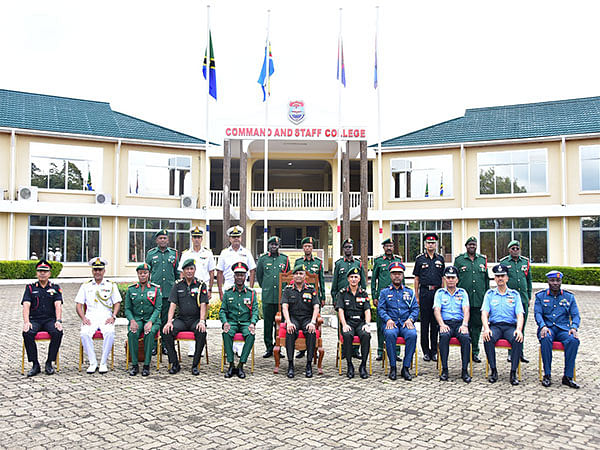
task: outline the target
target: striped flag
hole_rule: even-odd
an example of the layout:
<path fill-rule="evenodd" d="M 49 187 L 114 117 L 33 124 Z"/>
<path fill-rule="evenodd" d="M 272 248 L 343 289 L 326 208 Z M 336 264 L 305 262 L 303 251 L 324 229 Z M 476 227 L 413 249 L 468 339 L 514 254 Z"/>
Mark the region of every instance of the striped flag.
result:
<path fill-rule="evenodd" d="M 378 87 L 378 70 L 377 51 L 377 36 L 376 34 L 375 41 L 375 49 L 374 68 L 374 89 L 377 89 Z"/>
<path fill-rule="evenodd" d="M 264 53 L 265 55 L 262 67 L 258 81 L 262 88 L 263 94 L 263 102 L 266 101 L 266 96 L 269 95 L 270 97 L 270 78 L 274 72 L 274 67 L 271 49 L 270 41 L 267 40 Z M 267 62 L 267 49 L 268 51 L 268 62 L 269 72 L 268 77 L 266 72 Z"/>
<path fill-rule="evenodd" d="M 443 171 L 441 175 L 440 186 L 440 197 L 443 197 L 444 193 L 443 175 Z"/>
<path fill-rule="evenodd" d="M 428 181 L 428 177 L 427 175 L 426 182 L 425 191 L 425 195 L 424 195 L 427 199 L 429 196 L 429 190 Z"/>
<path fill-rule="evenodd" d="M 343 43 L 340 35 L 338 43 L 338 49 L 337 72 L 337 80 L 341 81 L 342 85 L 346 88 L 346 74 L 344 61 L 343 48 Z"/>
<path fill-rule="evenodd" d="M 206 80 L 207 78 L 207 63 L 208 65 L 209 89 L 209 93 L 216 101 L 217 97 L 216 68 L 215 60 L 211 33 L 209 30 L 209 42 L 206 49 L 204 57 L 203 66 L 203 75 Z"/>

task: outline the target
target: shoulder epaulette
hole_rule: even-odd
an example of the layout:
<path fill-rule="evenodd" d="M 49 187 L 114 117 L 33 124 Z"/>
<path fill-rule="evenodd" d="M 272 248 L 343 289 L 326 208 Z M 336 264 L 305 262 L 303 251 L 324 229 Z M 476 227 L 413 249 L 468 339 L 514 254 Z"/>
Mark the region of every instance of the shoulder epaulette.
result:
<path fill-rule="evenodd" d="M 417 258 L 424 255 L 425 253 L 424 252 L 419 254 L 415 257 Z"/>

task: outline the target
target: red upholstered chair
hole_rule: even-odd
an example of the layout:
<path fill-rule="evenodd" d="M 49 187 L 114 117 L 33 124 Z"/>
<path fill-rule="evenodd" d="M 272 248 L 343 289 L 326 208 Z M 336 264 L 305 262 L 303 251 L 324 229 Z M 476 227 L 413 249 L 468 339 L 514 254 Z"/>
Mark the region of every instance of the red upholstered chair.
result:
<path fill-rule="evenodd" d="M 79 370 L 81 373 L 81 369 L 83 360 L 83 347 L 80 339 L 79 344 Z M 92 338 L 94 340 L 103 340 L 104 338 L 100 330 L 96 330 Z M 115 369 L 114 368 L 114 341 L 113 344 L 111 351 L 111 370 Z"/>
<path fill-rule="evenodd" d="M 224 343 L 222 339 L 221 365 L 221 372 L 224 372 L 224 368 L 226 356 L 224 347 Z M 254 370 L 255 360 L 255 354 L 254 345 L 252 346 L 251 355 L 251 372 L 252 374 Z M 233 341 L 236 342 L 245 342 L 245 340 L 242 333 L 236 333 L 234 336 Z"/>
<path fill-rule="evenodd" d="M 339 334 L 338 344 L 337 349 L 336 363 L 336 367 L 338 367 L 339 375 L 343 374 L 342 373 L 342 358 L 343 342 L 343 338 L 341 334 Z M 358 335 L 353 337 L 352 345 L 360 347 L 360 339 Z M 372 375 L 372 364 L 371 351 L 371 347 L 369 347 L 369 374 Z"/>
<path fill-rule="evenodd" d="M 176 335 L 174 339 L 177 343 L 177 347 L 178 359 L 181 363 L 180 341 L 195 341 L 195 336 L 193 331 L 181 331 Z M 205 346 L 206 358 L 206 364 L 210 363 L 209 362 L 208 349 L 208 344 L 207 341 Z M 198 369 L 201 365 L 201 357 L 198 363 Z"/>
<path fill-rule="evenodd" d="M 500 339 L 496 342 L 495 346 L 496 348 L 500 348 L 511 349 L 511 345 L 509 341 L 504 339 Z M 489 367 L 489 363 L 486 357 L 485 375 L 486 379 L 488 377 Z M 518 373 L 519 382 L 521 379 L 521 372 L 520 370 L 521 364 L 519 361 L 517 373 Z"/>
<path fill-rule="evenodd" d="M 144 351 L 144 335 L 140 335 L 138 342 L 138 361 L 144 361 L 145 356 Z M 125 341 L 126 357 L 126 370 L 128 370 L 131 359 L 130 351 L 127 337 Z M 162 344 L 159 330 L 154 338 L 157 342 L 157 348 L 160 349 Z M 157 372 L 160 367 L 162 353 L 157 351 L 157 355 L 156 359 L 157 363 Z"/>
<path fill-rule="evenodd" d="M 542 370 L 543 366 L 541 350 L 541 345 L 539 348 L 538 369 L 539 379 L 541 382 L 542 378 Z M 559 341 L 553 341 L 552 349 L 553 353 L 555 351 L 560 351 L 564 353 L 564 345 Z M 577 381 L 576 380 L 576 366 L 574 367 L 573 380 Z"/>
<path fill-rule="evenodd" d="M 413 361 L 411 361 L 411 369 L 414 364 L 415 370 L 415 377 L 418 376 L 418 343 L 415 347 L 415 351 Z M 384 369 L 384 373 L 387 374 L 388 370 L 387 353 L 384 342 L 383 360 L 382 365 Z M 397 336 L 396 347 L 403 346 L 407 345 L 403 337 Z"/>
<path fill-rule="evenodd" d="M 36 343 L 39 342 L 50 342 L 51 338 L 50 334 L 45 331 L 41 331 L 36 333 L 35 338 Z M 25 352 L 25 346 L 23 340 L 22 351 L 22 365 L 21 374 L 24 374 Z M 59 372 L 59 357 L 60 351 L 58 351 L 56 359 L 56 371 Z"/>
<path fill-rule="evenodd" d="M 451 337 L 449 345 L 449 347 L 460 347 L 460 341 L 455 337 Z M 437 354 L 438 362 L 437 360 L 438 375 L 441 375 L 442 370 L 440 354 L 439 349 L 439 344 L 438 346 Z M 470 347 L 470 362 L 469 360 L 470 375 L 472 378 L 473 372 L 473 363 L 472 348 L 472 344 Z"/>

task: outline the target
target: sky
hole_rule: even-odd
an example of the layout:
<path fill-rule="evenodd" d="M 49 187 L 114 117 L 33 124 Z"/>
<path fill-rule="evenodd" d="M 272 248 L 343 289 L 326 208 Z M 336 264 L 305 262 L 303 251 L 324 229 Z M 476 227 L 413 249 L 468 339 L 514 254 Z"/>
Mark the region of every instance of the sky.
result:
<path fill-rule="evenodd" d="M 202 62 L 207 40 L 207 5 L 210 5 L 210 20 L 216 61 L 218 100 L 209 99 L 208 138 L 214 142 L 222 142 L 225 125 L 265 125 L 265 106 L 258 78 L 264 55 L 268 13 L 270 9 L 269 31 L 275 68 L 268 114 L 268 125 L 290 126 L 287 116 L 289 101 L 304 100 L 307 126 L 336 126 L 338 122 L 338 95 L 341 90 L 341 125 L 367 127 L 369 144 L 378 142 L 377 95 L 373 85 L 376 6 L 379 6 L 379 41 L 380 137 L 384 140 L 463 115 L 467 108 L 556 100 L 600 95 L 598 80 L 598 50 L 597 19 L 600 15 L 600 2 L 590 1 L 398 1 L 229 0 L 207 1 L 175 0 L 169 2 L 149 0 L 51 1 L 30 0 L 3 4 L 3 23 L 0 31 L 3 53 L 0 74 L 0 88 L 109 102 L 114 110 L 205 139 L 206 135 L 206 84 L 202 76 Z M 339 90 L 336 78 L 337 44 L 340 28 L 340 7 L 347 87 Z"/>

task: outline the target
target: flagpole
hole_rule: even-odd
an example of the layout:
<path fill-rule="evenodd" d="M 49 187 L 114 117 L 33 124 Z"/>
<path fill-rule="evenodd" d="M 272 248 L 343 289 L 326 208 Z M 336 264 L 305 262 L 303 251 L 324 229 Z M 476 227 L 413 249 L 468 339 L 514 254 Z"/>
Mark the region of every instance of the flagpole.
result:
<path fill-rule="evenodd" d="M 376 89 L 377 99 L 377 129 L 378 151 L 378 194 L 379 238 L 380 247 L 383 241 L 383 222 L 382 217 L 383 211 L 383 193 L 382 170 L 382 159 L 381 136 L 381 113 L 379 76 L 378 72 L 379 56 L 379 6 L 376 6 L 376 22 L 375 55 L 375 66 L 377 81 Z"/>
<path fill-rule="evenodd" d="M 266 90 L 265 101 L 265 129 L 264 152 L 264 184 L 263 188 L 264 201 L 263 205 L 264 209 L 263 232 L 263 252 L 266 253 L 268 244 L 268 220 L 267 216 L 268 212 L 268 157 L 269 151 L 268 128 L 268 108 L 270 93 L 270 44 L 269 40 L 270 22 L 270 10 L 267 10 L 267 37 L 265 49 Z"/>
<path fill-rule="evenodd" d="M 209 150 L 210 146 L 209 131 L 209 111 L 210 89 L 210 60 L 211 56 L 210 41 L 210 5 L 207 3 L 207 20 L 206 43 L 206 51 L 205 55 L 206 59 L 206 84 L 205 88 L 206 98 L 206 119 L 205 150 L 206 161 L 205 174 L 205 206 L 205 217 L 206 231 L 208 239 L 207 247 L 210 248 L 210 227 L 209 218 L 210 196 L 210 169 Z"/>
<path fill-rule="evenodd" d="M 337 83 L 338 95 L 338 137 L 337 160 L 338 197 L 336 200 L 338 205 L 337 212 L 337 238 L 339 242 L 339 235 L 341 231 L 340 221 L 341 215 L 341 207 L 340 209 L 342 191 L 341 168 L 341 153 L 343 144 L 340 138 L 339 140 L 341 125 L 341 88 L 342 58 L 341 54 L 342 40 L 341 41 L 342 33 L 342 8 L 339 8 L 339 25 L 338 48 L 338 73 L 339 79 Z"/>

